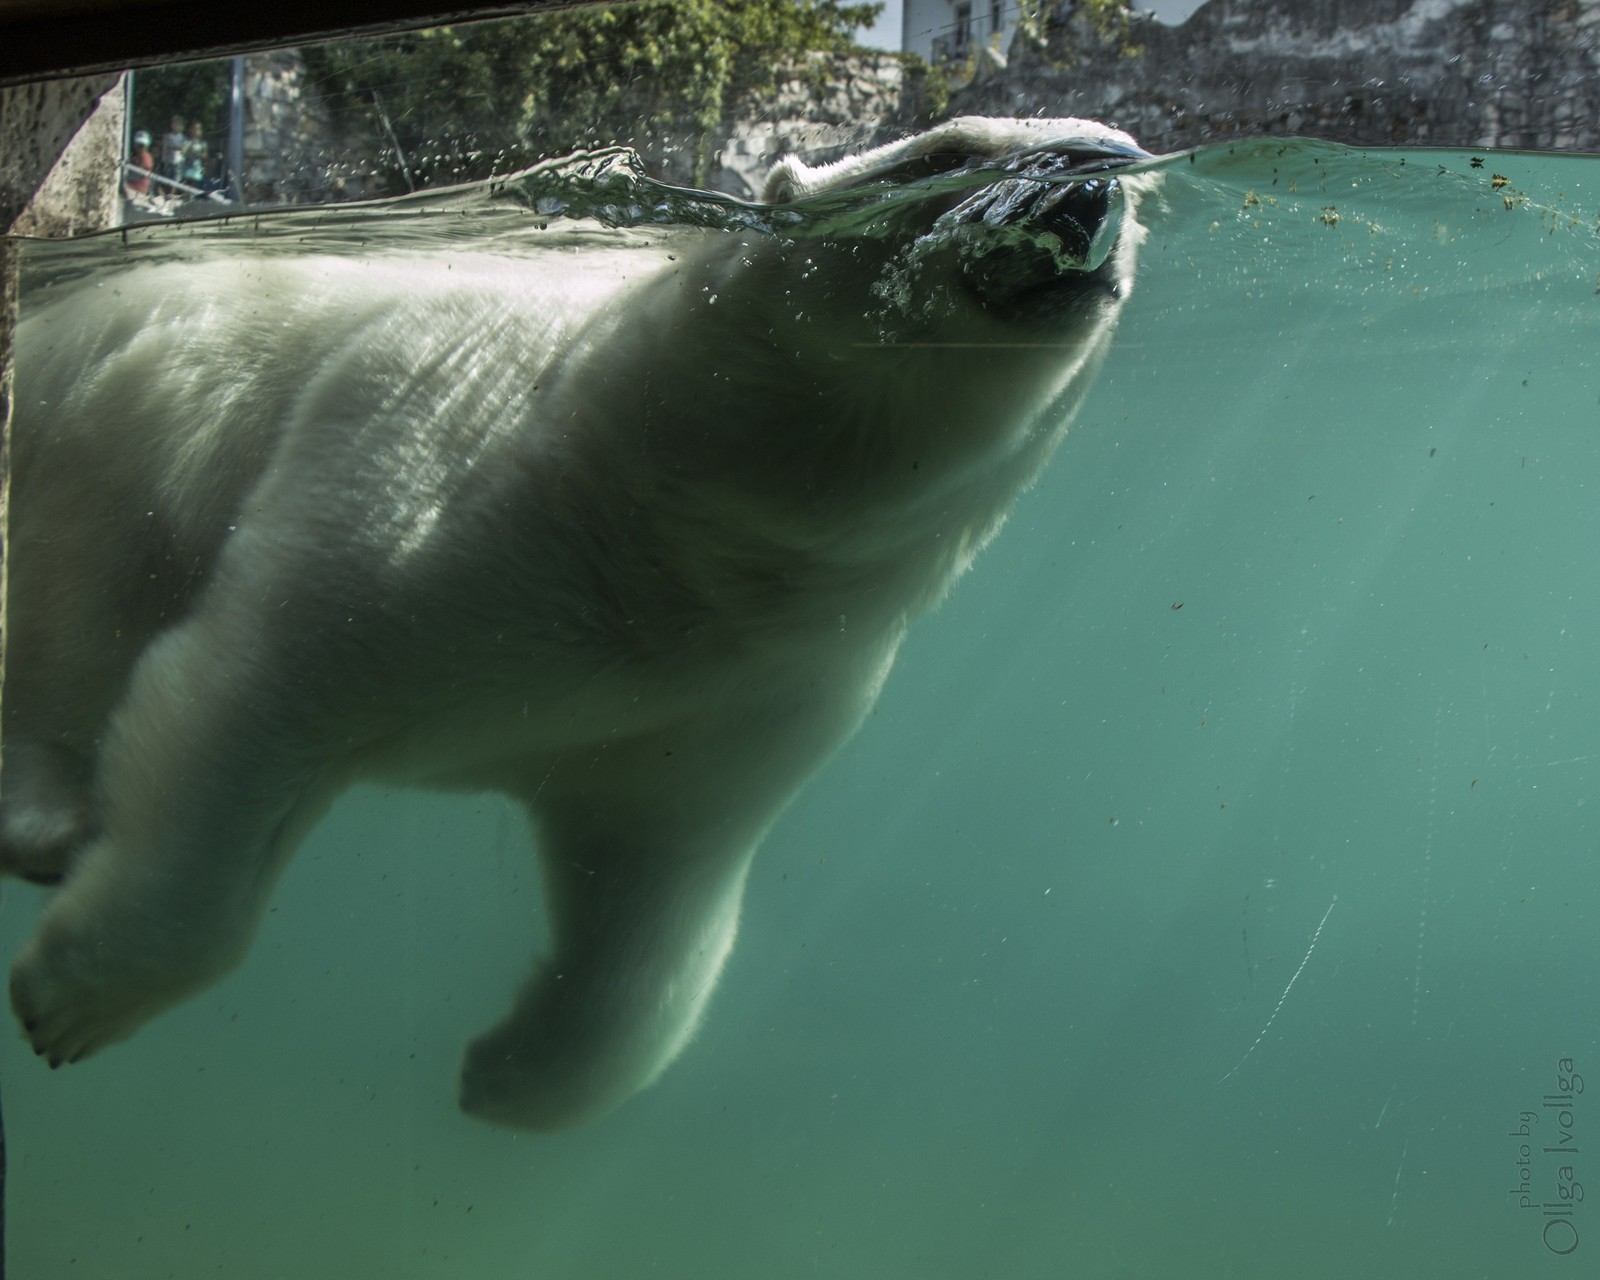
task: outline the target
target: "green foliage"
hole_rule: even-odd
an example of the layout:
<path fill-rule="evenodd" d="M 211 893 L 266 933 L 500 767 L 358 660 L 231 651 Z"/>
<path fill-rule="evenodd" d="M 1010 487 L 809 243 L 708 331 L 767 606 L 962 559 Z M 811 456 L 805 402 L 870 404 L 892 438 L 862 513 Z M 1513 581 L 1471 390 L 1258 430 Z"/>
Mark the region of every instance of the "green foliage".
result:
<path fill-rule="evenodd" d="M 1131 7 L 1127 0 L 1079 0 L 1099 36 L 1109 43 L 1121 45 L 1121 54 L 1128 57 L 1137 56 L 1143 52 L 1142 47 L 1131 44 L 1129 38 L 1132 18 Z"/>
<path fill-rule="evenodd" d="M 1065 17 L 1068 24 L 1086 22 L 1101 42 L 1116 47 L 1120 57 L 1140 57 L 1146 50 L 1131 39 L 1133 12 L 1129 0 L 1077 0 Z M 1051 65 L 1066 69 L 1076 68 L 1077 60 L 1069 45 L 1063 55 L 1060 44 L 1050 41 L 1046 28 L 1053 22 L 1061 23 L 1061 12 L 1052 0 L 1018 0 L 1020 28 L 1025 37 L 1033 42 Z"/>
<path fill-rule="evenodd" d="M 1049 4 L 1049 0 L 1018 0 L 1018 27 L 1025 37 L 1036 44 L 1042 46 L 1045 40 L 1044 31 L 1045 17 Z"/>
<path fill-rule="evenodd" d="M 534 157 L 592 143 L 641 142 L 658 133 L 680 132 L 686 120 L 700 136 L 693 177 L 703 180 L 708 163 L 705 142 L 731 104 L 774 89 L 779 69 L 797 64 L 809 50 L 847 51 L 855 28 L 872 23 L 882 5 L 821 0 L 653 0 L 647 3 L 550 13 L 323 45 L 304 52 L 314 82 L 338 117 L 359 116 L 376 135 L 398 144 L 408 176 L 420 182 L 474 178 L 514 168 Z M 619 119 L 637 122 L 630 136 L 616 136 Z"/>
<path fill-rule="evenodd" d="M 957 87 L 947 67 L 930 65 L 915 53 L 900 53 L 899 59 L 912 83 L 914 96 L 920 99 L 919 112 L 927 120 L 940 120 L 948 117 L 950 101 Z"/>

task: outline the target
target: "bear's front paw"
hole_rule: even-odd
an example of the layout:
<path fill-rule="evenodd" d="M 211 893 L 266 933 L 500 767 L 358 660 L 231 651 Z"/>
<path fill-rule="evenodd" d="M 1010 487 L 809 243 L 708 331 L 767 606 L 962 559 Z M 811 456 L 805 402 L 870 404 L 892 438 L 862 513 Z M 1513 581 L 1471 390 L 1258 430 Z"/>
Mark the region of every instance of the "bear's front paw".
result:
<path fill-rule="evenodd" d="M 79 1060 L 109 1044 L 127 1037 L 154 1011 L 147 989 L 125 969 L 113 964 L 106 948 L 91 941 L 64 936 L 65 930 L 46 928 L 31 942 L 13 966 L 10 983 L 11 1004 L 34 1051 L 54 1067 Z"/>
<path fill-rule="evenodd" d="M 14 964 L 10 983 L 11 1003 L 35 1051 L 55 1065 L 74 1062 L 132 1034 L 148 1019 L 223 976 L 244 955 L 257 914 L 253 892 L 261 882 L 243 878 L 224 860 L 186 860 L 175 870 L 147 851 L 132 851 L 103 839 L 88 847 L 43 915 L 34 934 Z M 197 864 L 210 878 L 184 872 Z"/>
<path fill-rule="evenodd" d="M 199 914 L 137 889 L 160 881 L 149 875 L 133 883 L 101 873 L 115 858 L 91 856 L 50 904 L 35 933 L 14 964 L 9 985 L 13 1008 L 34 1050 L 54 1066 L 74 1062 L 132 1034 L 147 1020 L 222 975 L 242 949 L 239 940 L 212 920 L 202 929 L 194 924 Z"/>

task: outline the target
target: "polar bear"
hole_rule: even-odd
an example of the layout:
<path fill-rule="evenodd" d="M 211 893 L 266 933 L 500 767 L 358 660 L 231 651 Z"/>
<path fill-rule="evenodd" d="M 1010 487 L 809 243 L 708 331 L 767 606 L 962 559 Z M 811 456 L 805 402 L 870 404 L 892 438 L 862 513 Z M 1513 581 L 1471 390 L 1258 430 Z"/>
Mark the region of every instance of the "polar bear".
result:
<path fill-rule="evenodd" d="M 786 804 L 872 708 L 910 621 L 939 602 L 1051 455 L 1101 363 L 1134 277 L 1143 154 L 1128 135 L 1091 121 L 962 119 L 825 167 L 785 161 L 770 174 L 767 203 L 811 200 L 812 219 L 690 231 L 670 244 L 567 254 L 445 250 L 353 256 L 255 252 L 227 260 L 134 264 L 103 280 L 59 287 L 26 312 L 19 330 L 0 868 L 59 887 L 11 972 L 11 1002 L 34 1049 L 56 1067 L 114 1043 L 240 962 L 286 860 L 335 796 L 356 779 L 510 794 L 534 826 L 553 944 L 502 1022 L 469 1046 L 459 1084 L 464 1109 L 495 1124 L 549 1130 L 604 1112 L 651 1082 L 691 1038 L 733 943 L 751 855 Z"/>

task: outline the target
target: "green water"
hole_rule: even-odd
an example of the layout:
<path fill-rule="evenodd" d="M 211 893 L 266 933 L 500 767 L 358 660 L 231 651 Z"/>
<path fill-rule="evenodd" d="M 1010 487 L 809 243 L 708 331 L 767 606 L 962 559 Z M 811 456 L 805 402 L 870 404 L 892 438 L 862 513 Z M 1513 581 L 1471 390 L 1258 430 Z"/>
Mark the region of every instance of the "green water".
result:
<path fill-rule="evenodd" d="M 52 1075 L 9 1033 L 0 1042 L 10 1161 L 10 1262 L 17 1277 L 451 1280 L 550 1277 L 1258 1280 L 1587 1275 L 1600 1251 L 1600 1210 L 1546 1217 L 1564 1166 L 1600 1196 L 1600 824 L 1589 800 L 1600 772 L 1600 601 L 1593 572 L 1600 541 L 1600 160 L 1519 154 L 1379 153 L 1258 145 L 1172 161 L 1116 348 L 1089 406 L 1045 475 L 946 605 L 914 631 L 874 716 L 791 808 L 756 860 L 738 946 L 700 1037 L 656 1086 L 598 1124 L 550 1138 L 497 1132 L 463 1119 L 453 1101 L 460 1046 L 499 1014 L 525 965 L 539 895 L 527 837 L 508 802 L 355 791 L 300 852 L 244 969 L 102 1057 Z M 1558 1059 L 1596 1084 L 1571 1105 L 1571 1157 L 1559 1158 Z M 40 895 L 8 884 L 1 926 L 8 955 L 26 933 Z M 1517 1166 L 1521 1112 L 1538 1116 L 1526 1169 Z"/>

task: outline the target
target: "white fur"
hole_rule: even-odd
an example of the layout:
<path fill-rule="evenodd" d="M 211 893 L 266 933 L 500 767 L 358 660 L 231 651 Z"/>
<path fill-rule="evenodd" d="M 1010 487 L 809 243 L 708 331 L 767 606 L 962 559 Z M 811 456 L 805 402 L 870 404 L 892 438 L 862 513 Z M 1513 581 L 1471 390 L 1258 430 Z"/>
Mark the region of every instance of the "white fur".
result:
<path fill-rule="evenodd" d="M 911 618 L 938 602 L 1051 454 L 1108 345 L 1121 298 L 1098 298 L 1044 336 L 990 311 L 941 276 L 919 280 L 943 300 L 913 340 L 884 345 L 871 321 L 873 275 L 844 246 L 711 231 L 628 249 L 348 258 L 273 255 L 131 269 L 39 305 L 19 334 L 12 636 L 0 857 L 14 871 L 68 877 L 13 971 L 12 1000 L 38 1052 L 62 1062 L 94 1052 L 224 973 L 244 954 L 278 872 L 334 796 L 356 778 L 510 793 L 524 801 L 536 830 L 555 944 L 503 1022 L 471 1046 L 461 1084 L 467 1110 L 501 1124 L 552 1128 L 607 1109 L 651 1081 L 691 1038 L 735 936 L 745 872 L 761 837 L 810 773 L 857 727 L 876 697 Z M 1125 140 L 1086 122 L 967 122 L 940 135 L 989 156 L 1059 138 Z M 808 173 L 789 165 L 786 191 L 856 182 L 862 168 Z M 1125 296 L 1139 229 L 1130 215 L 1112 271 Z"/>
<path fill-rule="evenodd" d="M 1067 150 L 1077 143 L 1143 153 L 1133 136 L 1095 121 L 1078 118 L 997 119 L 982 117 L 956 117 L 928 130 L 828 164 L 811 167 L 794 155 L 780 160 L 768 174 L 762 198 L 769 202 L 790 201 L 879 177 L 910 160 L 943 153 L 981 159 L 997 159 L 1016 152 L 1031 150 Z"/>

